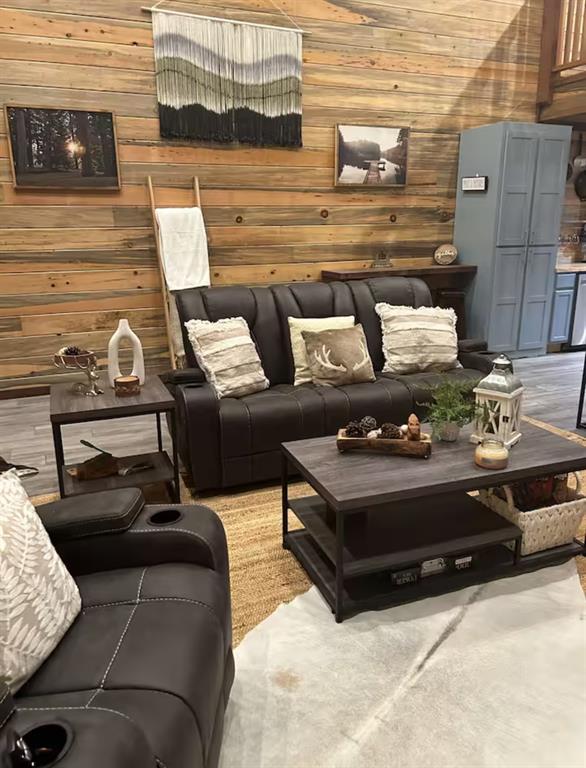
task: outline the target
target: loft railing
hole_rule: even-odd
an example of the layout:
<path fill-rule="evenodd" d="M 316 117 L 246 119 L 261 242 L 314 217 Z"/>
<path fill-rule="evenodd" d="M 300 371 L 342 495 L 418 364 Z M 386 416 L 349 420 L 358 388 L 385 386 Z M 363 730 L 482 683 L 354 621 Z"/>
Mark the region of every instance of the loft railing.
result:
<path fill-rule="evenodd" d="M 586 4 L 586 0 L 562 0 L 560 11 L 556 61 L 553 71 L 559 72 L 569 69 L 586 65 L 586 38 L 584 31 Z"/>
<path fill-rule="evenodd" d="M 559 86 L 586 79 L 586 0 L 545 0 L 542 33 L 541 54 L 537 101 L 543 105 L 551 103 L 554 91 Z"/>

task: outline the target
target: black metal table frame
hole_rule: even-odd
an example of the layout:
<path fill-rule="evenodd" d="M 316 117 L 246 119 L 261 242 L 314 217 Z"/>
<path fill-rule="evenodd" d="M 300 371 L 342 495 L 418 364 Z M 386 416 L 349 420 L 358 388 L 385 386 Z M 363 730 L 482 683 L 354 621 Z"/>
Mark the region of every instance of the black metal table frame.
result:
<path fill-rule="evenodd" d="M 586 392 L 586 356 L 585 354 L 584 363 L 581 384 L 577 416 L 576 424 L 576 428 L 586 429 L 586 421 L 583 420 L 583 413 L 584 403 Z"/>
<path fill-rule="evenodd" d="M 166 413 L 170 421 L 170 435 L 172 444 L 173 464 L 172 501 L 180 504 L 180 486 L 178 452 L 176 438 L 176 410 L 172 407 L 162 409 L 154 412 L 156 419 L 157 439 L 158 451 L 164 453 L 162 436 L 161 415 Z M 61 428 L 64 424 L 52 422 L 52 429 L 60 495 L 62 499 L 65 495 L 63 474 L 65 470 L 65 461 Z M 121 418 L 133 418 L 128 413 L 100 416 L 97 410 L 95 417 L 85 417 L 77 421 L 67 421 L 65 425 L 70 425 Z M 152 410 L 148 413 L 132 415 L 152 415 Z"/>
<path fill-rule="evenodd" d="M 344 600 L 344 581 L 345 577 L 344 566 L 345 516 L 348 512 L 333 509 L 327 504 L 328 514 L 331 520 L 335 519 L 336 543 L 335 570 L 335 599 L 332 608 L 336 623 L 342 623 L 345 617 Z M 282 449 L 281 462 L 282 515 L 282 545 L 284 549 L 291 550 L 288 543 L 289 527 L 289 467 L 291 462 L 300 469 L 296 462 L 292 462 Z M 522 560 L 521 555 L 522 538 L 519 530 L 519 535 L 515 539 L 512 562 L 501 574 L 500 576 L 515 575 Z M 321 590 L 319 583 L 313 576 L 305 563 L 301 562 L 302 567 L 307 571 L 313 583 Z M 481 577 L 477 580 L 481 583 L 492 580 L 492 577 Z M 388 607 L 384 599 L 379 607 Z M 351 514 L 360 515 L 360 510 L 354 510 Z M 586 557 L 586 541 L 582 552 Z M 307 477 L 303 474 L 303 479 L 311 485 Z M 321 496 L 315 488 L 316 495 Z M 324 599 L 329 603 L 325 595 Z"/>

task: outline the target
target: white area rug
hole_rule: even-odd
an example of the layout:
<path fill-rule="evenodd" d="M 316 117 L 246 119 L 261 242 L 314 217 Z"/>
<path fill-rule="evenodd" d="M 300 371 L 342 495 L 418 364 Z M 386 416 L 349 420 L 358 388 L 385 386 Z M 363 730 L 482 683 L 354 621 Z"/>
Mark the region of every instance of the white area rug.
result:
<path fill-rule="evenodd" d="M 247 635 L 236 651 L 236 678 L 227 714 L 221 768 L 517 768 L 583 768 L 586 764 L 586 637 L 585 602 L 573 562 L 385 611 L 364 613 L 337 626 L 315 587 L 278 610 Z"/>

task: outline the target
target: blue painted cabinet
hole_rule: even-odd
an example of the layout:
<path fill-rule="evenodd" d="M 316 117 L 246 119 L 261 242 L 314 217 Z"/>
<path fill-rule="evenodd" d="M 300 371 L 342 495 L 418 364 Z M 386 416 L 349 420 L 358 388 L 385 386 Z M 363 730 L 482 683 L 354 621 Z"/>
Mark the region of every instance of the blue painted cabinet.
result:
<path fill-rule="evenodd" d="M 575 289 L 576 274 L 561 274 L 557 276 L 553 300 L 553 307 L 551 316 L 550 341 L 554 343 L 564 343 L 569 341 L 570 335 L 570 330 Z"/>
<path fill-rule="evenodd" d="M 537 350 L 544 350 L 547 345 L 555 275 L 555 265 L 557 254 L 557 247 L 547 246 L 540 247 L 530 247 L 527 252 L 523 290 L 520 313 L 520 324 L 517 349 L 522 351 Z"/>
<path fill-rule="evenodd" d="M 467 320 L 471 336 L 487 339 L 492 350 L 520 356 L 545 352 L 549 336 L 554 288 L 555 265 L 571 133 L 571 127 L 540 124 L 501 122 L 465 131 L 461 135 L 454 238 L 461 263 L 477 265 L 477 275 L 467 294 Z M 483 192 L 462 191 L 462 177 L 488 176 L 488 189 Z"/>
<path fill-rule="evenodd" d="M 513 129 L 507 135 L 505 139 L 503 174 L 498 223 L 497 246 L 524 246 L 527 241 L 531 216 L 531 209 L 538 141 L 536 137 L 524 134 Z"/>
<path fill-rule="evenodd" d="M 497 352 L 502 352 L 510 350 L 512 346 L 516 345 L 519 329 L 521 301 L 523 293 L 523 284 L 525 269 L 525 248 L 503 248 L 496 251 L 494 259 L 494 275 L 492 317 L 490 325 L 490 332 L 487 339 L 490 350 Z"/>

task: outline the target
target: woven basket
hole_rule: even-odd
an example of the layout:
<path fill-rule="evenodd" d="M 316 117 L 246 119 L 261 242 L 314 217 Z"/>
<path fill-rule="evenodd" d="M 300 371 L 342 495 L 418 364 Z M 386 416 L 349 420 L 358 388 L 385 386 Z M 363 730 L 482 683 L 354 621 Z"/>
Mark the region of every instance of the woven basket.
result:
<path fill-rule="evenodd" d="M 522 532 L 522 543 L 521 554 L 526 555 L 571 543 L 577 533 L 586 509 L 586 499 L 582 494 L 581 482 L 579 476 L 573 472 L 576 478 L 576 489 L 568 489 L 569 500 L 556 505 L 528 511 L 521 511 L 515 507 L 510 486 L 503 486 L 507 501 L 495 495 L 493 489 L 479 491 L 479 500 L 491 509 L 517 526 Z"/>

